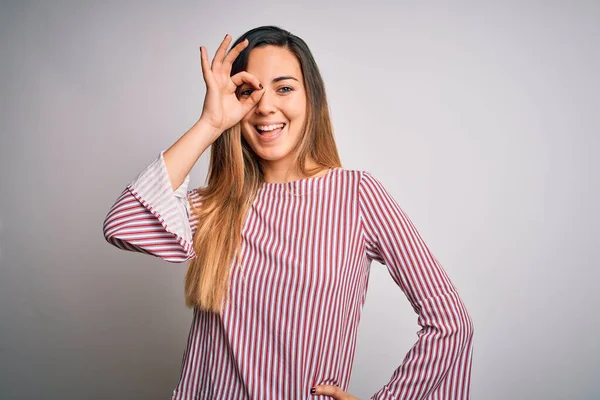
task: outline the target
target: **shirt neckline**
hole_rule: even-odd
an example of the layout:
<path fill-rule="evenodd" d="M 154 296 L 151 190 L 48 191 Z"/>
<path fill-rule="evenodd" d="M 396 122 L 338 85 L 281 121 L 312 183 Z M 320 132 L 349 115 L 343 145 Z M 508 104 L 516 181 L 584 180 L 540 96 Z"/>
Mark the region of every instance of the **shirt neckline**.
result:
<path fill-rule="evenodd" d="M 330 167 L 326 174 L 320 176 L 304 178 L 287 182 L 276 183 L 262 182 L 261 185 L 260 190 L 266 194 L 271 195 L 277 195 L 286 194 L 290 196 L 297 195 L 307 194 L 319 187 L 329 178 L 333 176 L 343 168 L 340 167 Z"/>

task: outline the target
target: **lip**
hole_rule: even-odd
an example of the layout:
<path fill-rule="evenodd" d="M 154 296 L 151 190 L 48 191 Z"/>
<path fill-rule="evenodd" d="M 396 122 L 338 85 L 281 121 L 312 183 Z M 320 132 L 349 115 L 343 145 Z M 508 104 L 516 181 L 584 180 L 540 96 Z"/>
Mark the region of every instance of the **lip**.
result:
<path fill-rule="evenodd" d="M 253 125 L 270 125 L 283 124 L 287 124 L 287 122 L 281 121 L 271 121 L 267 122 L 254 122 Z"/>
<path fill-rule="evenodd" d="M 262 125 L 266 126 L 271 125 L 283 124 L 287 125 L 287 123 L 282 121 L 273 121 L 271 122 L 263 122 L 253 123 L 252 126 L 257 127 L 255 126 Z"/>
<path fill-rule="evenodd" d="M 266 143 L 275 141 L 276 140 L 281 136 L 283 132 L 287 127 L 287 123 L 281 123 L 284 124 L 284 125 L 275 136 L 270 137 L 268 136 L 261 135 L 256 128 L 256 125 L 252 125 L 253 128 L 257 137 L 258 137 L 259 141 Z M 276 123 L 271 123 L 267 124 L 257 124 L 260 125 L 267 125 L 278 124 Z"/>

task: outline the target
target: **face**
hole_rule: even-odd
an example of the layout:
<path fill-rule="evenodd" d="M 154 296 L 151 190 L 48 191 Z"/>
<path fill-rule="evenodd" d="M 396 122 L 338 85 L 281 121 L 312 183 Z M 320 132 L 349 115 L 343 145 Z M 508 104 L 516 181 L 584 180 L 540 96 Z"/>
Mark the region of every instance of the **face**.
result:
<path fill-rule="evenodd" d="M 295 55 L 286 48 L 268 45 L 264 47 L 254 48 L 250 53 L 247 68 L 247 72 L 257 77 L 264 88 L 264 93 L 258 103 L 243 118 L 240 122 L 243 136 L 253 150 L 263 161 L 267 168 L 276 164 L 285 169 L 291 165 L 293 155 L 292 150 L 303 134 L 302 129 L 306 114 L 307 101 L 300 64 Z M 240 89 L 240 101 L 247 99 L 254 89 L 249 84 L 244 84 Z"/>

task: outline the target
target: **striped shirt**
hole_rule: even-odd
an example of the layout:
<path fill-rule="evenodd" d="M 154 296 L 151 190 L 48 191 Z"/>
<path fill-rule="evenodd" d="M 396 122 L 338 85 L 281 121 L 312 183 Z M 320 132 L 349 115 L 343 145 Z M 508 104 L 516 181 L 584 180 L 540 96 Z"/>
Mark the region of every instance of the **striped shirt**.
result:
<path fill-rule="evenodd" d="M 242 230 L 241 263 L 232 259 L 229 292 L 221 314 L 205 312 L 195 308 L 179 376 L 171 399 L 327 399 L 331 397 L 310 394 L 310 387 L 320 384 L 335 385 L 347 392 L 351 375 L 361 312 L 365 299 L 372 259 L 386 267 L 391 277 L 404 293 L 418 317 L 418 339 L 386 384 L 369 399 L 428 399 L 469 399 L 473 341 L 473 323 L 455 287 L 408 217 L 378 179 L 366 171 L 333 168 L 325 175 L 284 183 L 263 183 L 245 218 Z M 196 256 L 192 245 L 197 219 L 189 204 L 200 206 L 201 200 L 196 189 L 188 190 L 189 174 L 178 189 L 172 187 L 161 151 L 159 156 L 127 185 L 106 216 L 104 230 L 106 240 L 118 248 L 152 255 L 170 262 L 184 262 Z"/>

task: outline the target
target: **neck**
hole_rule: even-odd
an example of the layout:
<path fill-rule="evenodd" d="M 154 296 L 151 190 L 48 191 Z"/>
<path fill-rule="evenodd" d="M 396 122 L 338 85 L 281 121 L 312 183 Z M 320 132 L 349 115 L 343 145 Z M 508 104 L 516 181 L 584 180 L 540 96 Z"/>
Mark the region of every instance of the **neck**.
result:
<path fill-rule="evenodd" d="M 271 161 L 263 160 L 262 163 L 262 167 L 265 181 L 271 183 L 282 183 L 306 178 L 319 176 L 326 173 L 328 171 L 321 171 L 314 175 L 310 176 L 302 175 L 300 172 L 290 161 L 282 160 Z M 312 169 L 318 167 L 317 163 L 309 157 L 306 162 L 307 169 Z"/>

